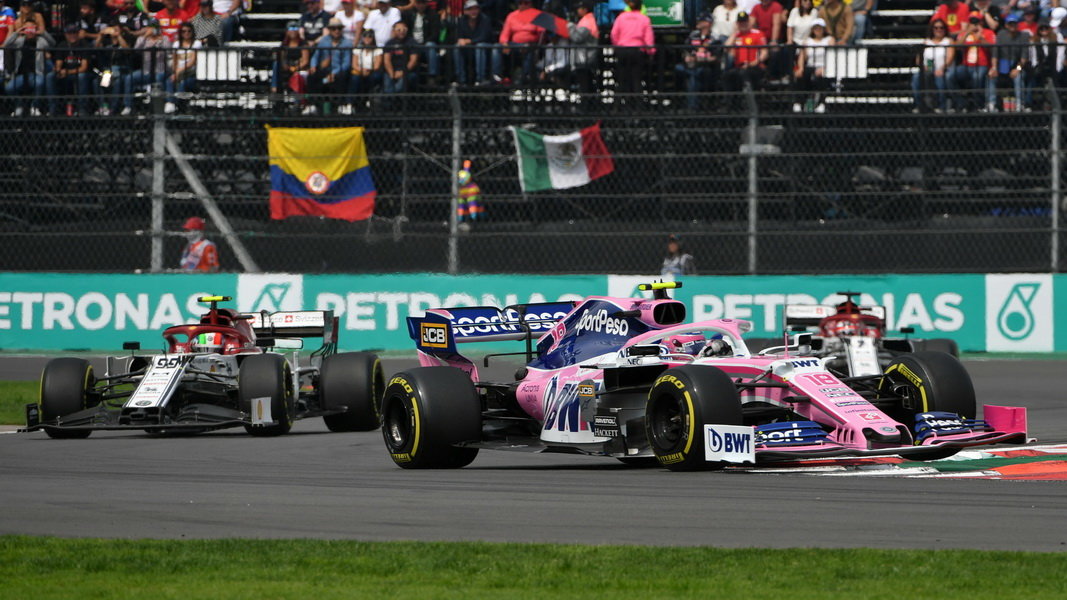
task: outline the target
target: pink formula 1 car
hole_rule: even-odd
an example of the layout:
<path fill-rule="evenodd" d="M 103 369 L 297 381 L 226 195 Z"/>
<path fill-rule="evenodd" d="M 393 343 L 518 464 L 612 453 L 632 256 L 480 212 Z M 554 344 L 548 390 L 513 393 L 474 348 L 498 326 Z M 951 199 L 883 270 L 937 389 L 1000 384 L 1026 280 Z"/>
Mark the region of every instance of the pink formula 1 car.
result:
<path fill-rule="evenodd" d="M 481 447 L 600 455 L 634 463 L 658 463 L 672 470 L 694 470 L 804 457 L 902 455 L 919 460 L 950 456 L 965 447 L 1025 440 L 1025 408 L 985 407 L 985 420 L 977 420 L 975 396 L 969 375 L 959 361 L 944 352 L 917 352 L 897 357 L 878 377 L 840 379 L 825 368 L 825 360 L 807 355 L 808 334 L 798 334 L 790 345 L 750 354 L 742 335 L 752 327 L 748 321 L 721 319 L 685 324 L 685 305 L 666 296 L 677 283 L 644 284 L 641 289 L 654 290 L 654 299 L 590 297 L 579 303 L 545 303 L 506 307 L 468 307 L 432 310 L 407 322 L 422 365 L 390 377 L 382 400 L 383 437 L 395 463 L 404 468 L 456 468 L 471 463 Z M 483 382 L 476 364 L 456 351 L 459 342 L 523 340 L 528 364 L 517 371 L 514 381 Z"/>

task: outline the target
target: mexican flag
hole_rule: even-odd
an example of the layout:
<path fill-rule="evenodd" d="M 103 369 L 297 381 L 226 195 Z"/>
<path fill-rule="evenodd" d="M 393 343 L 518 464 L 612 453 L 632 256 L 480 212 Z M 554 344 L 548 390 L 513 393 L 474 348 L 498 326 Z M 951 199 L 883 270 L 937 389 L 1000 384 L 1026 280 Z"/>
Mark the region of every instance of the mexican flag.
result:
<path fill-rule="evenodd" d="M 518 167 L 521 186 L 524 192 L 571 188 L 584 185 L 593 180 L 613 172 L 614 164 L 610 154 L 601 137 L 599 123 L 590 127 L 565 135 L 542 135 L 516 127 L 511 127 L 515 140 L 518 159 Z"/>

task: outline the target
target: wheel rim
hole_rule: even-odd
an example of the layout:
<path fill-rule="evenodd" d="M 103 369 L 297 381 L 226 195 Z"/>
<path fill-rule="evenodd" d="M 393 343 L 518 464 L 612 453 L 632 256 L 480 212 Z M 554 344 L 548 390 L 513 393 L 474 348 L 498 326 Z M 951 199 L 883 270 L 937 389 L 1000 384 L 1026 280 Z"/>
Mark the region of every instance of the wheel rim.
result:
<path fill-rule="evenodd" d="M 391 448 L 395 450 L 404 449 L 411 434 L 410 418 L 402 402 L 398 400 L 393 400 L 389 402 L 385 418 L 385 425 L 384 429 Z"/>
<path fill-rule="evenodd" d="M 657 399 L 649 416 L 653 441 L 657 447 L 664 449 L 671 449 L 684 437 L 684 414 L 681 404 L 678 399 L 667 396 Z"/>

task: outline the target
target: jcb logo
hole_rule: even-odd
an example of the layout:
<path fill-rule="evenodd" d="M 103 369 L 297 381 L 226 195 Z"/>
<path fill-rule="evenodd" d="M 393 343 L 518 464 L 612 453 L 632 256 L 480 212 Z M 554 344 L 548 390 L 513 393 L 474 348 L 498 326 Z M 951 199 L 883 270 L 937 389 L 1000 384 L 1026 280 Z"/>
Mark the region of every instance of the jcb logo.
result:
<path fill-rule="evenodd" d="M 447 325 L 443 324 L 425 323 L 421 323 L 421 342 L 423 346 L 435 348 L 448 348 L 448 342 Z"/>

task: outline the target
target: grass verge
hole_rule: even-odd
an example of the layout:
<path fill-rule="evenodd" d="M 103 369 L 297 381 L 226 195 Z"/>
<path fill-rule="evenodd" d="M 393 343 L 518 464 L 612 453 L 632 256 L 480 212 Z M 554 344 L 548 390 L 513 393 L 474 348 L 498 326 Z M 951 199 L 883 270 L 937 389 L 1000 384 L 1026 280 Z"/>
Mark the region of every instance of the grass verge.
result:
<path fill-rule="evenodd" d="M 290 540 L 106 540 L 4 536 L 0 540 L 0 596 L 14 598 L 316 598 L 448 598 L 477 599 L 612 598 L 769 598 L 780 594 L 793 600 L 839 598 L 855 599 L 946 598 L 986 599 L 1067 597 L 1067 555 L 995 551 L 833 550 L 798 549 L 780 550 L 526 544 L 380 542 Z"/>
<path fill-rule="evenodd" d="M 25 404 L 37 402 L 39 394 L 39 381 L 0 381 L 0 425 L 25 425 Z"/>

